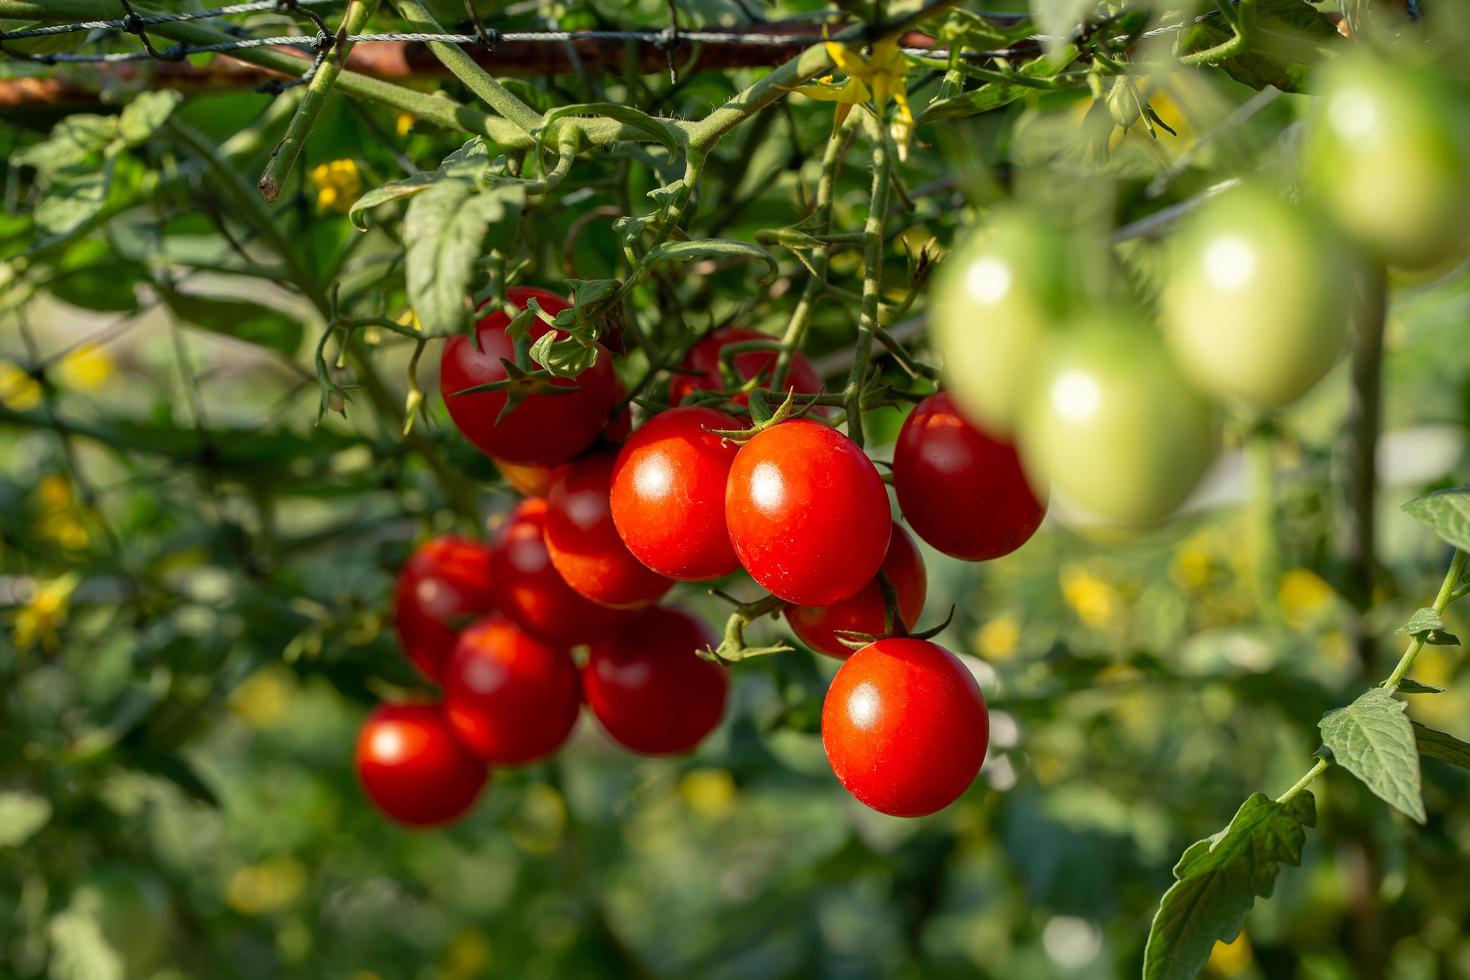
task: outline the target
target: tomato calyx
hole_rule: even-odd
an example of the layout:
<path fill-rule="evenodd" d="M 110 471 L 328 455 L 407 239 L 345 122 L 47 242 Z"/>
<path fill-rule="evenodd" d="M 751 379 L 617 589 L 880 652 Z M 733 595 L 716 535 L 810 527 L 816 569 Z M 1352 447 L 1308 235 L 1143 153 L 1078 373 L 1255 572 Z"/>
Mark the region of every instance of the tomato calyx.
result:
<path fill-rule="evenodd" d="M 848 630 L 834 630 L 833 635 L 844 646 L 855 651 L 879 640 L 893 638 L 906 638 L 918 640 L 929 640 L 949 627 L 955 615 L 956 607 L 952 604 L 943 622 L 923 630 L 913 631 L 906 629 L 898 612 L 897 594 L 891 582 L 880 572 L 878 577 L 885 604 L 885 625 L 883 634 L 873 634 Z"/>
<path fill-rule="evenodd" d="M 786 603 L 777 596 L 767 595 L 759 599 L 743 603 L 716 589 L 711 589 L 710 593 L 737 604 L 737 610 L 727 619 L 720 644 L 715 647 L 706 647 L 696 652 L 702 659 L 719 664 L 732 664 L 749 659 L 794 651 L 794 647 L 780 642 L 763 646 L 750 646 L 746 644 L 743 631 L 750 623 L 764 615 L 775 616 Z"/>
<path fill-rule="evenodd" d="M 752 425 L 748 428 L 726 430 L 705 428 L 712 434 L 737 444 L 744 444 L 762 431 L 792 419 L 804 417 L 817 402 L 817 398 L 813 397 L 800 406 L 796 407 L 794 390 L 788 391 L 785 398 L 775 410 L 770 409 L 762 389 L 756 388 L 749 391 L 749 408 Z"/>

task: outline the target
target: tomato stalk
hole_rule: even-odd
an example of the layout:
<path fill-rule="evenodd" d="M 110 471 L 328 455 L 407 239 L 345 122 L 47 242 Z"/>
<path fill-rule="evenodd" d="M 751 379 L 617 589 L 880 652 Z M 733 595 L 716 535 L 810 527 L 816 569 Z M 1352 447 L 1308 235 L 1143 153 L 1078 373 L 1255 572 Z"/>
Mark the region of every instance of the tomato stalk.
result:
<path fill-rule="evenodd" d="M 879 326 L 879 310 L 884 242 L 884 228 L 891 187 L 893 148 L 890 135 L 882 120 L 865 115 L 865 123 L 872 141 L 872 185 L 868 214 L 865 221 L 864 274 L 860 314 L 853 361 L 844 390 L 846 399 L 848 435 L 859 448 L 864 442 L 861 412 L 862 385 L 869 366 L 874 335 Z"/>

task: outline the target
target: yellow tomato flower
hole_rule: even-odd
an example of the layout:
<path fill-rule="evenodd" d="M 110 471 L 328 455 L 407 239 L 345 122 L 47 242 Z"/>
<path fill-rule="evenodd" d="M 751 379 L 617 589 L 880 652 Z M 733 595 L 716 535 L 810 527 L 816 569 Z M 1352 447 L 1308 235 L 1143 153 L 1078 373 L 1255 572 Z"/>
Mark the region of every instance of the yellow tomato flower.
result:
<path fill-rule="evenodd" d="M 407 113 L 399 113 L 396 118 L 395 125 L 396 134 L 401 138 L 406 137 L 410 132 L 416 121 L 415 117 Z"/>
<path fill-rule="evenodd" d="M 279 911 L 292 905 L 299 897 L 304 889 L 306 881 L 305 869 L 297 859 L 289 855 L 278 855 L 268 858 L 260 864 L 238 868 L 230 877 L 226 890 L 226 901 L 233 910 L 246 915 L 263 915 Z"/>
<path fill-rule="evenodd" d="M 714 769 L 696 769 L 684 776 L 679 785 L 680 794 L 693 811 L 701 816 L 712 819 L 724 816 L 732 809 L 737 793 L 737 788 L 729 771 Z"/>
<path fill-rule="evenodd" d="M 249 676 L 230 693 L 229 708 L 254 729 L 268 728 L 280 723 L 287 713 L 293 696 L 294 680 L 290 673 L 280 667 L 265 667 Z"/>
<path fill-rule="evenodd" d="M 361 192 L 362 180 L 356 162 L 350 159 L 341 159 L 318 165 L 310 171 L 309 178 L 317 190 L 317 212 L 321 213 L 330 210 L 346 214 Z"/>
<path fill-rule="evenodd" d="M 1106 628 L 1114 619 L 1118 603 L 1117 593 L 1113 586 L 1088 570 L 1071 564 L 1061 568 L 1060 579 L 1064 600 L 1085 624 L 1096 629 Z"/>
<path fill-rule="evenodd" d="M 0 404 L 14 411 L 26 411 L 34 408 L 40 404 L 42 397 L 42 389 L 40 383 L 16 363 L 9 361 L 0 361 Z"/>
<path fill-rule="evenodd" d="M 62 359 L 59 366 L 59 375 L 64 386 L 75 390 L 89 392 L 100 388 L 113 376 L 114 362 L 103 348 L 89 343 L 76 348 Z"/>
<path fill-rule="evenodd" d="M 1305 568 L 1293 568 L 1282 576 L 1278 589 L 1278 602 L 1291 625 L 1300 629 L 1308 626 L 1329 608 L 1335 594 L 1330 586 L 1317 574 Z"/>
<path fill-rule="evenodd" d="M 796 91 L 814 99 L 837 102 L 836 123 L 841 123 L 853 105 L 871 103 L 880 114 L 884 111 L 890 99 L 898 105 L 898 112 L 891 129 L 901 159 L 906 158 L 908 145 L 914 128 L 914 120 L 907 96 L 907 77 L 909 64 L 896 39 L 889 39 L 872 44 L 866 56 L 860 46 L 828 41 L 825 47 L 835 66 L 846 74 L 847 78 L 839 84 L 829 75 L 817 81 L 797 87 Z"/>
<path fill-rule="evenodd" d="M 30 597 L 14 616 L 13 639 L 19 649 L 26 650 L 39 643 L 43 649 L 54 652 L 59 646 L 59 627 L 65 623 L 70 597 L 79 581 L 75 574 L 69 574 L 44 582 L 37 582 Z"/>
<path fill-rule="evenodd" d="M 1015 616 L 1009 613 L 1004 613 L 985 623 L 979 632 L 977 646 L 984 659 L 999 661 L 1009 659 L 1019 648 L 1021 633 L 1020 625 Z"/>

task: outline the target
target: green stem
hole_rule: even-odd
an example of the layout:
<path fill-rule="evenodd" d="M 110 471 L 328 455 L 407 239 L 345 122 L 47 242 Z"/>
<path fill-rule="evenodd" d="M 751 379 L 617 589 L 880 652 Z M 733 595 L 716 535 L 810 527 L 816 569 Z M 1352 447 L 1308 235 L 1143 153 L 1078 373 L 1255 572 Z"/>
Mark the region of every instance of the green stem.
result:
<path fill-rule="evenodd" d="M 1244 51 L 1255 37 L 1255 0 L 1240 0 L 1236 12 L 1236 19 L 1232 26 L 1234 32 L 1231 38 L 1207 49 L 1183 55 L 1179 59 L 1180 63 L 1193 66 L 1212 65 L 1238 55 Z"/>
<path fill-rule="evenodd" d="M 1279 607 L 1276 599 L 1280 570 L 1280 554 L 1276 515 L 1276 499 L 1274 445 L 1274 434 L 1269 425 L 1263 424 L 1249 434 L 1246 446 L 1246 459 L 1251 484 L 1250 505 L 1255 519 L 1257 600 L 1263 619 L 1273 622 L 1279 619 Z"/>
<path fill-rule="evenodd" d="M 1331 765 L 1325 757 L 1319 757 L 1311 768 L 1287 791 L 1277 798 L 1276 803 L 1288 803 L 1304 790 L 1323 772 Z"/>
<path fill-rule="evenodd" d="M 260 194 L 269 204 L 278 200 L 281 187 L 295 163 L 316 120 L 345 64 L 351 45 L 345 40 L 334 48 L 310 81 L 282 140 L 275 148 L 258 183 Z M 353 0 L 344 14 L 338 33 L 339 37 L 360 33 L 378 6 L 378 0 Z"/>
<path fill-rule="evenodd" d="M 879 312 L 884 240 L 884 226 L 891 188 L 892 150 L 889 135 L 881 120 L 868 119 L 867 124 L 873 144 L 872 157 L 872 185 L 868 215 L 865 221 L 864 274 L 860 314 L 853 361 L 844 391 L 847 409 L 847 428 L 849 437 L 861 448 L 864 443 L 861 410 L 861 390 L 869 364 L 874 336 L 879 324 Z"/>
<path fill-rule="evenodd" d="M 1466 552 L 1457 549 L 1432 607 L 1437 613 L 1441 613 L 1454 598 L 1455 589 L 1463 573 L 1466 561 Z M 1425 645 L 1424 637 L 1420 636 L 1412 638 L 1400 660 L 1382 686 L 1391 692 L 1395 690 L 1402 681 Z"/>

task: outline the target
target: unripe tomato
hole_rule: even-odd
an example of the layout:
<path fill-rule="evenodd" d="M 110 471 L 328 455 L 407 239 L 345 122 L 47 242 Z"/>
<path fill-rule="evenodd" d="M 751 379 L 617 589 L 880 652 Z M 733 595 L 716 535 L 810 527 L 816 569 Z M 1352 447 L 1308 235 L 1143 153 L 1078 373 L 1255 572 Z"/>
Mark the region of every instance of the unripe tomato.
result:
<path fill-rule="evenodd" d="M 699 657 L 695 651 L 712 645 L 715 637 L 702 622 L 682 610 L 660 606 L 640 613 L 636 619 L 592 644 L 582 673 L 586 702 L 610 737 L 633 751 L 648 755 L 674 755 L 690 751 L 721 722 L 728 694 L 728 677 L 724 668 Z"/>
<path fill-rule="evenodd" d="M 501 390 L 455 395 L 465 389 L 507 378 L 504 361 L 515 362 L 514 343 L 505 331 L 511 319 L 498 309 L 476 323 L 474 339 L 459 334 L 446 340 L 441 357 L 440 380 L 446 406 L 455 424 L 470 442 L 491 457 L 523 465 L 553 465 L 569 459 L 588 447 L 606 427 L 618 396 L 611 354 L 599 344 L 597 362 L 575 379 L 555 378 L 549 383 L 571 390 L 570 395 L 529 395 L 501 419 L 508 395 Z M 510 288 L 506 298 L 523 309 L 532 295 L 546 312 L 554 314 L 568 307 L 565 301 L 540 289 Z M 529 329 L 533 341 L 552 328 L 538 319 Z"/>
<path fill-rule="evenodd" d="M 528 499 L 521 503 L 498 533 L 492 551 L 491 582 L 495 608 L 531 634 L 554 644 L 574 645 L 587 642 L 623 619 L 626 613 L 593 602 L 570 587 L 552 563 L 544 538 L 547 503 L 540 499 Z"/>
<path fill-rule="evenodd" d="M 112 863 L 94 869 L 73 894 L 71 904 L 74 910 L 88 915 L 95 921 L 107 944 L 122 961 L 126 977 L 150 976 L 162 966 L 175 923 L 168 891 L 163 881 L 146 869 L 132 865 Z"/>
<path fill-rule="evenodd" d="M 837 631 L 858 632 L 878 636 L 885 632 L 886 608 L 880 584 L 876 577 L 854 595 L 827 606 L 788 606 L 784 614 L 795 636 L 813 650 L 842 660 L 854 652 L 835 635 Z M 927 576 L 921 556 L 910 535 L 896 521 L 892 526 L 890 542 L 881 570 L 894 588 L 900 618 L 905 629 L 913 627 L 922 613 L 927 591 Z"/>
<path fill-rule="evenodd" d="M 654 571 L 678 580 L 699 581 L 725 576 L 740 567 L 726 530 L 724 507 L 729 471 L 740 446 L 710 431 L 745 428 L 728 414 L 705 407 L 676 407 L 652 417 L 632 435 L 618 455 L 613 468 L 610 496 L 611 515 L 621 538 L 635 558 Z"/>
<path fill-rule="evenodd" d="M 622 541 L 613 522 L 609 503 L 614 456 L 602 452 L 559 467 L 554 477 L 546 514 L 545 541 L 551 561 L 560 575 L 573 590 L 597 603 L 616 608 L 632 608 L 653 604 L 673 586 L 673 580 L 656 573 L 637 560 Z"/>
<path fill-rule="evenodd" d="M 474 618 L 489 612 L 493 606 L 491 551 L 482 544 L 463 538 L 450 536 L 432 539 L 419 547 L 400 570 L 394 594 L 394 622 L 400 641 L 410 660 L 430 679 L 440 680 L 444 663 L 453 649 L 458 630 Z"/>
<path fill-rule="evenodd" d="M 525 497 L 544 498 L 548 495 L 554 467 L 517 464 L 498 459 L 492 461 L 508 485 Z"/>
<path fill-rule="evenodd" d="M 1291 403 L 1311 388 L 1337 360 L 1348 341 L 1354 293 L 1355 254 L 1311 210 L 1288 203 L 1266 187 L 1248 186 L 1221 193 L 1194 214 L 1173 242 L 1171 273 L 1163 294 L 1161 313 L 1169 349 L 1188 379 L 1209 395 L 1259 408 L 1275 408 Z"/>
<path fill-rule="evenodd" d="M 1180 505 L 1199 482 L 1218 452 L 1219 428 L 1210 404 L 1180 375 L 1156 333 L 1125 315 L 1096 313 L 1058 336 L 1046 355 L 1022 425 L 1021 448 L 1027 472 L 1049 480 L 1054 490 L 1068 501 L 1105 520 L 1124 525 L 1146 524 L 1162 519 Z"/>
<path fill-rule="evenodd" d="M 769 335 L 747 328 L 727 327 L 712 332 L 692 347 L 669 380 L 669 403 L 676 406 L 695 390 L 722 390 L 728 386 L 720 371 L 720 352 L 726 345 L 741 342 L 775 339 Z M 732 365 L 741 380 L 747 381 L 758 376 L 764 380 L 762 386 L 769 389 L 779 354 L 773 350 L 752 350 L 733 355 Z M 823 387 L 822 380 L 809 360 L 799 352 L 795 352 L 788 366 L 785 389 L 800 395 L 812 395 L 820 393 Z M 748 403 L 748 394 L 742 394 L 735 400 L 742 405 Z"/>
<path fill-rule="evenodd" d="M 1071 281 L 1077 271 L 1064 232 L 1038 213 L 1018 209 L 996 212 L 982 228 L 942 261 L 936 273 L 929 319 L 932 339 L 942 359 L 946 385 L 964 411 L 992 432 L 1009 433 L 1016 422 L 1047 329 L 1065 313 L 1077 288 Z"/>
<path fill-rule="evenodd" d="M 1038 494 L 1022 468 L 1015 446 L 972 425 L 958 412 L 949 392 L 938 392 L 922 401 L 905 420 L 894 449 L 893 482 L 901 511 L 917 534 L 933 547 L 952 556 L 973 561 L 993 559 L 1014 551 L 1034 534 L 1046 513 L 1046 488 Z"/>
<path fill-rule="evenodd" d="M 823 703 L 822 738 L 828 760 L 839 782 L 863 804 L 889 815 L 910 817 L 930 814 L 952 803 L 968 788 L 981 768 L 989 742 L 988 712 L 983 694 L 972 674 L 956 656 L 932 642 L 906 638 L 878 640 L 854 654 L 838 669 Z"/>
<path fill-rule="evenodd" d="M 356 770 L 369 799 L 384 815 L 411 828 L 444 825 L 461 817 L 474 803 L 489 777 L 485 764 L 458 740 L 438 707 L 424 704 L 381 705 L 369 716 L 360 733 L 356 750 Z"/>
<path fill-rule="evenodd" d="M 1320 98 L 1309 123 L 1304 149 L 1309 192 L 1366 251 L 1391 264 L 1420 268 L 1434 264 L 1470 244 L 1470 92 L 1428 66 L 1404 60 L 1392 61 L 1366 53 L 1341 55 L 1318 68 L 1316 91 Z"/>
<path fill-rule="evenodd" d="M 484 618 L 463 631 L 445 670 L 445 715 L 454 732 L 466 746 L 487 762 L 509 765 L 522 764 L 548 756 L 560 748 L 574 729 L 582 702 L 577 668 L 568 650 L 533 638 L 506 618 L 497 615 Z"/>
<path fill-rule="evenodd" d="M 755 580 L 774 595 L 797 605 L 829 605 L 854 594 L 874 577 L 886 555 L 892 522 L 886 489 L 873 463 L 850 439 L 826 425 L 799 418 L 767 428 L 742 445 L 731 468 L 725 501 L 726 522 L 736 555 Z"/>

